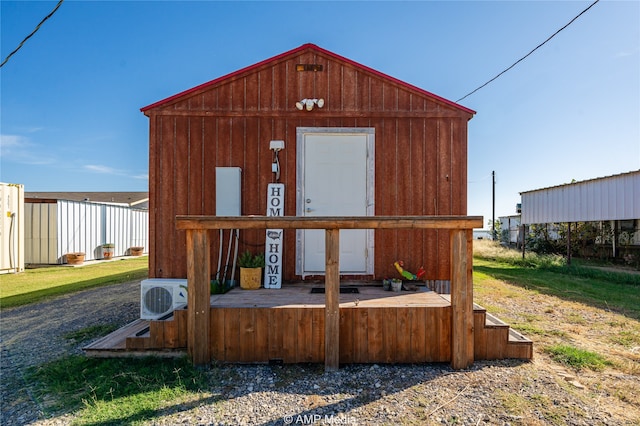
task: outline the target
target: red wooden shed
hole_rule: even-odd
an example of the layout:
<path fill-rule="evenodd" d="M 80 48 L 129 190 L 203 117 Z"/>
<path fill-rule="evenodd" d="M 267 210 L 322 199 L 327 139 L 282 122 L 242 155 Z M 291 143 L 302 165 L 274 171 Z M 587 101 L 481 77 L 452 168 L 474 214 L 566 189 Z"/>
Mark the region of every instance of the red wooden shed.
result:
<path fill-rule="evenodd" d="M 265 215 L 267 184 L 273 182 L 271 140 L 283 140 L 286 148 L 279 152 L 280 180 L 286 189 L 284 214 L 288 216 L 358 216 L 467 215 L 467 123 L 474 111 L 314 45 L 305 45 L 141 108 L 150 120 L 150 277 L 181 278 L 186 276 L 185 232 L 175 227 L 175 215 L 215 215 L 216 167 L 238 167 L 242 169 L 241 189 L 242 215 Z M 341 274 L 357 278 L 378 279 L 395 274 L 393 262 L 400 259 L 413 269 L 424 266 L 427 280 L 450 280 L 448 232 L 436 230 L 381 230 L 352 232 L 342 237 Z M 318 273 L 318 261 L 324 265 L 313 231 L 285 230 L 283 249 L 283 280 L 295 280 Z M 249 249 L 264 243 L 264 232 L 244 231 L 241 240 Z M 306 99 L 312 102 L 310 111 L 306 105 L 296 105 Z"/>
<path fill-rule="evenodd" d="M 482 217 L 467 217 L 467 123 L 474 111 L 311 44 L 305 45 L 143 108 L 150 121 L 150 278 L 188 278 L 187 309 L 178 309 L 168 318 L 148 321 L 140 320 L 85 348 L 86 352 L 98 356 L 129 356 L 142 350 L 165 354 L 187 350 L 195 364 L 204 365 L 214 359 L 221 362 L 324 362 L 327 369 L 336 369 L 340 363 L 449 362 L 455 368 L 467 368 L 475 359 L 532 358 L 532 343 L 473 303 L 471 229 L 482 226 Z M 241 229 L 241 249 L 264 250 L 270 227 L 277 229 L 284 286 L 280 289 L 234 290 L 224 295 L 210 295 L 209 284 L 221 251 L 218 230 Z M 451 295 L 440 295 L 423 287 L 417 292 L 385 293 L 381 286 L 361 286 L 357 295 L 340 294 L 341 282 L 369 282 L 397 274 L 393 263 L 400 258 L 413 269 L 423 265 L 427 284 L 439 281 L 451 284 Z M 278 217 L 268 217 L 267 190 L 276 181 L 284 195 Z M 323 277 L 325 294 L 313 294 L 302 279 Z M 217 170 L 242 170 L 227 181 Z M 239 207 L 234 215 L 223 206 L 230 198 Z M 228 191 L 231 198 L 218 197 Z"/>

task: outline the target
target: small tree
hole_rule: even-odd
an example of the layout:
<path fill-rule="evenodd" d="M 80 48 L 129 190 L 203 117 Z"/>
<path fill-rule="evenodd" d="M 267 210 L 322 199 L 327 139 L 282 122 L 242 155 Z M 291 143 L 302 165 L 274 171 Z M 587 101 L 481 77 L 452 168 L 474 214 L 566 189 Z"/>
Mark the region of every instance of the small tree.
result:
<path fill-rule="evenodd" d="M 492 227 L 492 222 L 489 218 L 488 222 L 488 226 L 491 228 L 492 232 L 492 240 L 498 241 L 499 240 L 499 236 L 501 236 L 501 222 L 498 220 L 494 221 L 493 226 Z"/>

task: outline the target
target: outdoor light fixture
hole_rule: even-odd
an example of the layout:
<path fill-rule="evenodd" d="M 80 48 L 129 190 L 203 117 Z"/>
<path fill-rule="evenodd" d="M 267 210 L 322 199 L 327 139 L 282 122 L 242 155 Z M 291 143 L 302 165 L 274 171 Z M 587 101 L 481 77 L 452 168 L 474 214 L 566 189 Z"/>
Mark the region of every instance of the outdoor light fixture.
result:
<path fill-rule="evenodd" d="M 270 140 L 270 148 L 273 152 L 272 173 L 275 173 L 276 182 L 279 181 L 280 175 L 280 167 L 278 155 L 279 151 L 284 150 L 285 142 L 282 140 Z"/>
<path fill-rule="evenodd" d="M 299 110 L 307 109 L 305 110 L 310 111 L 314 108 L 314 104 L 318 106 L 318 108 L 322 108 L 324 105 L 324 99 L 320 98 L 321 99 L 303 99 L 300 101 L 296 102 L 296 108 Z"/>

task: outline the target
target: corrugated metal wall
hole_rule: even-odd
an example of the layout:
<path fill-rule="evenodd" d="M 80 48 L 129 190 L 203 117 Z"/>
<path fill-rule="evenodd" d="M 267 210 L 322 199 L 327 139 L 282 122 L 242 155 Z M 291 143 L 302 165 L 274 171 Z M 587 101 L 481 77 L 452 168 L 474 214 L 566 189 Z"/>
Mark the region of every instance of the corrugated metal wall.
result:
<path fill-rule="evenodd" d="M 148 252 L 149 242 L 149 215 L 148 211 L 138 210 L 130 210 L 130 244 L 129 248 L 134 247 L 144 247 L 144 252 Z"/>
<path fill-rule="evenodd" d="M 115 244 L 114 256 L 128 255 L 130 247 L 143 246 L 148 253 L 148 212 L 127 207 L 94 203 L 59 200 L 55 203 L 26 203 L 25 250 L 25 262 L 36 264 L 60 264 L 64 262 L 64 254 L 72 252 L 85 252 L 85 261 L 102 258 L 101 244 L 110 243 Z"/>
<path fill-rule="evenodd" d="M 57 203 L 25 203 L 25 262 L 29 264 L 54 264 L 59 262 L 58 249 Z"/>
<path fill-rule="evenodd" d="M 522 201 L 522 224 L 530 224 L 603 221 L 610 220 L 627 220 L 640 218 L 640 171 L 628 173 L 559 186 L 521 193 Z"/>
<path fill-rule="evenodd" d="M 104 219 L 102 215 L 102 205 L 91 203 L 87 203 L 62 200 L 57 201 L 58 251 L 59 263 L 62 263 L 62 256 L 67 253 L 74 252 L 84 252 L 86 260 L 98 259 L 101 253 L 99 246 L 103 243 L 108 242 L 102 239 L 104 223 Z"/>

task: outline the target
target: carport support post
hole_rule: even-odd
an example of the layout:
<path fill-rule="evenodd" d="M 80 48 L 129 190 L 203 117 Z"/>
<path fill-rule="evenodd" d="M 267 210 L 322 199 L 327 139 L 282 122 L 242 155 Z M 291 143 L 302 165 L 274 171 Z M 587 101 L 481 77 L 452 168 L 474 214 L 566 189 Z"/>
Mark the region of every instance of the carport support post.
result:
<path fill-rule="evenodd" d="M 567 243 L 567 265 L 571 265 L 572 257 L 572 250 L 571 241 L 572 237 L 571 232 L 571 222 L 568 222 Z"/>
<path fill-rule="evenodd" d="M 188 352 L 195 366 L 204 367 L 210 363 L 209 335 L 210 313 L 210 249 L 207 229 L 187 229 L 186 233 L 187 255 L 187 277 L 188 281 L 187 302 L 187 344 Z"/>
<path fill-rule="evenodd" d="M 325 229 L 325 259 L 326 263 L 325 270 L 325 371 L 336 371 L 339 367 L 339 323 L 340 319 L 339 304 L 340 281 L 339 272 L 339 229 Z"/>
<path fill-rule="evenodd" d="M 463 229 L 455 229 L 450 231 L 451 261 L 451 296 L 452 318 L 452 352 L 451 365 L 453 369 L 463 369 L 469 367 L 474 362 L 474 334 L 473 301 L 472 258 L 472 231 Z"/>

